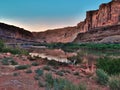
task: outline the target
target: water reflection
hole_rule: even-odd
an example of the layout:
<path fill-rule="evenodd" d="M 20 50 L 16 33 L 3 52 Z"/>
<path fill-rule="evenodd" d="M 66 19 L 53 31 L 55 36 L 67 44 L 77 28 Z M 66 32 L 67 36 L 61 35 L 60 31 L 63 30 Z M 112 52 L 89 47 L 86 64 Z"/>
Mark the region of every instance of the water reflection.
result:
<path fill-rule="evenodd" d="M 99 57 L 94 54 L 87 53 L 89 52 L 87 51 L 83 49 L 82 49 L 75 53 L 65 52 L 63 50 L 59 49 L 47 49 L 43 48 L 45 49 L 34 49 L 34 51 L 33 51 L 29 54 L 33 57 L 36 56 L 44 59 L 47 58 L 49 60 L 54 60 L 59 62 L 68 63 L 75 64 L 80 63 L 84 63 L 88 66 L 90 66 L 96 63 L 96 59 Z"/>
<path fill-rule="evenodd" d="M 53 56 L 43 54 L 37 53 L 31 53 L 29 54 L 33 57 L 36 56 L 44 59 L 47 58 L 49 60 L 54 60 L 60 62 L 66 63 L 70 63 L 70 61 L 66 58 L 61 58 Z"/>
<path fill-rule="evenodd" d="M 74 56 L 77 54 L 75 53 L 69 53 L 62 51 L 64 50 L 58 49 L 40 49 L 38 50 L 39 49 L 35 50 L 31 53 L 30 54 L 33 58 L 35 56 L 45 59 L 43 58 L 47 58 L 49 60 L 54 60 L 60 62 L 67 63 L 71 63 L 69 62 L 71 61 L 66 58 Z"/>

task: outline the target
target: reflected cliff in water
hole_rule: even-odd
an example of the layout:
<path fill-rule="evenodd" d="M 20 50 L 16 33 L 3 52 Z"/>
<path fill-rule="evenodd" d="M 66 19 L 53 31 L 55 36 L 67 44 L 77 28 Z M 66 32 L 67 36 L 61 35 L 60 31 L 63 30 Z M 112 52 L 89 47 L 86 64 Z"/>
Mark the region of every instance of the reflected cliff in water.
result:
<path fill-rule="evenodd" d="M 47 58 L 49 60 L 54 60 L 60 62 L 66 63 L 70 63 L 71 62 L 67 59 L 70 57 L 76 56 L 78 54 L 76 53 L 72 53 L 64 52 L 63 50 L 59 49 L 54 49 L 40 48 L 42 49 L 38 48 L 40 49 L 35 49 L 29 54 L 33 57 L 36 56 L 44 59 Z"/>

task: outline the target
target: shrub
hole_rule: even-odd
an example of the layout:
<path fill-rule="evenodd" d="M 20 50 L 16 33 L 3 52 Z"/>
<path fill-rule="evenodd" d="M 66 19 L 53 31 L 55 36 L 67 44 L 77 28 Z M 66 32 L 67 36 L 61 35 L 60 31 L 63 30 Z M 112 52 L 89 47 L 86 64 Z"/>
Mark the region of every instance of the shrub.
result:
<path fill-rule="evenodd" d="M 4 65 L 9 65 L 8 59 L 4 58 L 5 59 L 2 59 L 1 63 Z"/>
<path fill-rule="evenodd" d="M 81 82 L 79 85 L 75 85 L 71 82 L 67 80 L 59 78 L 58 79 L 54 79 L 54 87 L 53 85 L 54 90 L 86 90 L 86 85 L 85 84 L 81 84 Z"/>
<path fill-rule="evenodd" d="M 87 90 L 87 88 L 85 84 L 83 83 L 84 84 L 80 83 L 77 88 L 77 90 Z"/>
<path fill-rule="evenodd" d="M 89 43 L 85 44 L 81 44 L 80 47 L 86 48 L 99 50 L 112 49 L 120 49 L 120 44 L 106 44 L 100 43 L 102 44 L 98 43 L 100 44 L 92 43 Z"/>
<path fill-rule="evenodd" d="M 60 72 L 67 73 L 72 73 L 68 70 L 65 70 L 63 69 L 59 71 L 62 71 Z"/>
<path fill-rule="evenodd" d="M 63 69 L 59 71 L 62 71 L 60 72 L 66 73 L 66 70 Z"/>
<path fill-rule="evenodd" d="M 98 43 L 87 43 L 83 44 L 71 43 L 50 43 L 52 44 L 47 44 L 45 45 L 49 48 L 53 48 L 51 49 L 55 48 L 64 50 L 66 52 L 73 52 L 81 48 L 90 49 L 91 49 L 94 50 L 92 49 L 97 50 L 101 50 L 114 49 L 120 49 L 120 44 L 106 44 L 100 43 L 102 44 Z"/>
<path fill-rule="evenodd" d="M 0 40 L 0 51 L 2 51 L 5 46 L 2 40 Z"/>
<path fill-rule="evenodd" d="M 109 81 L 109 77 L 108 74 L 101 69 L 97 69 L 96 72 L 98 84 L 99 83 L 102 85 L 107 85 L 108 81 Z"/>
<path fill-rule="evenodd" d="M 48 61 L 47 65 L 54 66 L 58 66 L 59 65 L 58 62 L 54 61 L 56 60 L 51 60 L 49 61 Z"/>
<path fill-rule="evenodd" d="M 77 90 L 77 86 L 73 84 L 73 83 L 68 81 L 68 80 L 63 79 L 63 80 L 59 82 L 63 85 L 64 83 L 64 86 L 62 90 Z"/>
<path fill-rule="evenodd" d="M 52 88 L 53 86 L 54 80 L 51 73 L 47 73 L 45 76 L 45 79 L 47 83 L 46 85 L 48 85 L 46 86 Z"/>
<path fill-rule="evenodd" d="M 18 65 L 18 62 L 17 62 L 13 60 L 11 62 L 12 65 Z"/>
<path fill-rule="evenodd" d="M 38 75 L 35 75 L 34 78 L 35 80 L 39 80 L 40 79 Z"/>
<path fill-rule="evenodd" d="M 53 66 L 54 68 L 58 68 L 58 66 L 67 66 L 68 64 L 69 63 L 60 62 L 53 60 L 46 60 L 48 61 L 47 64 L 49 66 Z"/>
<path fill-rule="evenodd" d="M 76 86 L 72 84 L 72 83 L 67 80 L 59 78 L 55 80 L 54 83 L 54 88 L 56 88 L 56 90 L 76 90 Z"/>
<path fill-rule="evenodd" d="M 34 66 L 38 66 L 40 64 L 36 62 L 34 62 L 30 65 Z"/>
<path fill-rule="evenodd" d="M 120 75 L 114 75 L 116 76 L 111 76 L 109 82 L 109 84 L 110 90 L 120 90 Z"/>
<path fill-rule="evenodd" d="M 64 75 L 63 72 L 59 71 L 57 71 L 56 74 L 60 76 L 63 76 Z"/>
<path fill-rule="evenodd" d="M 82 63 L 84 54 L 86 53 L 84 52 L 79 51 L 76 56 L 69 57 L 68 60 L 69 60 L 74 64 L 78 64 Z"/>
<path fill-rule="evenodd" d="M 26 70 L 26 74 L 27 72 L 28 74 L 33 72 L 31 71 L 33 70 L 28 69 L 30 70 Z"/>
<path fill-rule="evenodd" d="M 42 76 L 44 72 L 43 73 L 43 69 L 42 71 L 39 67 L 36 71 L 35 69 L 35 73 L 39 76 Z"/>
<path fill-rule="evenodd" d="M 71 73 L 70 70 L 65 70 L 65 72 L 70 74 Z"/>
<path fill-rule="evenodd" d="M 17 48 L 5 47 L 5 45 L 3 41 L 1 39 L 0 42 L 0 52 L 5 52 L 3 53 L 9 52 L 13 54 L 23 54 L 28 55 L 29 54 L 28 51 L 27 51 L 23 49 Z"/>
<path fill-rule="evenodd" d="M 23 49 L 16 48 L 12 48 L 6 47 L 8 48 L 3 48 L 2 52 L 6 53 L 9 52 L 13 54 L 23 54 L 28 55 L 29 54 L 28 51 L 27 51 Z"/>
<path fill-rule="evenodd" d="M 113 75 L 111 74 L 116 74 L 120 73 L 120 59 L 113 59 L 106 57 L 102 58 L 101 58 L 97 60 L 97 68 L 102 69 L 108 73 L 108 74 Z"/>
<path fill-rule="evenodd" d="M 39 80 L 38 82 L 38 86 L 41 87 L 45 87 L 45 84 L 42 84 L 44 83 Z"/>
<path fill-rule="evenodd" d="M 20 65 L 15 67 L 16 70 L 21 70 L 26 69 L 30 66 L 28 65 Z"/>
<path fill-rule="evenodd" d="M 49 74 L 46 74 L 45 78 L 46 76 L 46 80 L 47 84 L 46 83 L 47 87 L 46 85 L 47 89 L 48 90 L 52 90 L 50 89 L 55 90 L 86 90 L 86 85 L 85 84 L 83 85 L 84 84 L 75 85 L 71 82 L 65 79 L 59 78 L 54 78 L 56 79 L 53 78 L 51 73 L 47 73 Z"/>
<path fill-rule="evenodd" d="M 1 63 L 4 65 L 11 65 L 9 64 L 14 65 L 18 65 L 18 63 L 12 58 L 6 58 L 2 59 Z"/>
<path fill-rule="evenodd" d="M 79 76 L 79 72 L 74 72 L 73 74 L 77 76 Z"/>
<path fill-rule="evenodd" d="M 20 74 L 18 73 L 13 73 L 13 76 L 18 76 Z"/>
<path fill-rule="evenodd" d="M 43 69 L 49 71 L 50 71 L 51 68 L 48 66 L 44 66 Z"/>
<path fill-rule="evenodd" d="M 80 50 L 77 54 L 77 62 L 75 63 L 82 63 L 83 61 L 83 57 L 88 53 L 84 50 Z"/>

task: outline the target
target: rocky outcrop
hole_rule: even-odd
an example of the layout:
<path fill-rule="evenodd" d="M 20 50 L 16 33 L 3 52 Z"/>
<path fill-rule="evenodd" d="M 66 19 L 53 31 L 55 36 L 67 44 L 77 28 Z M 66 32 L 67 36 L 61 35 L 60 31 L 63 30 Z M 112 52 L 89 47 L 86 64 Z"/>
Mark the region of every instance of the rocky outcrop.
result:
<path fill-rule="evenodd" d="M 109 36 L 105 38 L 98 42 L 103 43 L 120 43 L 120 35 L 116 35 L 112 36 Z"/>
<path fill-rule="evenodd" d="M 84 33 L 80 33 L 78 34 L 76 39 L 73 41 L 78 43 L 79 42 L 103 42 L 107 43 L 107 42 L 113 43 L 113 42 L 118 43 L 120 40 L 118 40 L 118 38 L 120 35 L 120 25 L 111 25 L 113 26 L 108 26 L 100 28 L 92 29 Z M 111 37 L 111 41 L 111 42 L 110 41 L 110 40 L 106 39 L 108 40 L 104 39 L 109 37 Z M 114 39 L 112 39 L 113 36 Z M 116 37 L 117 35 L 117 39 Z"/>

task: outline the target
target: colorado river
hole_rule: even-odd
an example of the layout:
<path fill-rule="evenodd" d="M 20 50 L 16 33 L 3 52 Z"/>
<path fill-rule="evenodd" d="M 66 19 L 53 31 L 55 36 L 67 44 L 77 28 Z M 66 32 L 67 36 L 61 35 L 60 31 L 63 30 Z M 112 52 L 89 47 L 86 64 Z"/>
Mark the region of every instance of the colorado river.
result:
<path fill-rule="evenodd" d="M 34 57 L 35 56 L 45 59 L 46 58 L 49 60 L 54 60 L 60 62 L 66 63 L 70 63 L 70 61 L 66 58 L 76 55 L 75 53 L 65 53 L 63 50 L 59 49 L 52 49 L 54 50 L 48 49 L 38 49 L 40 50 L 36 50 L 30 53 L 29 52 L 30 56 Z"/>

